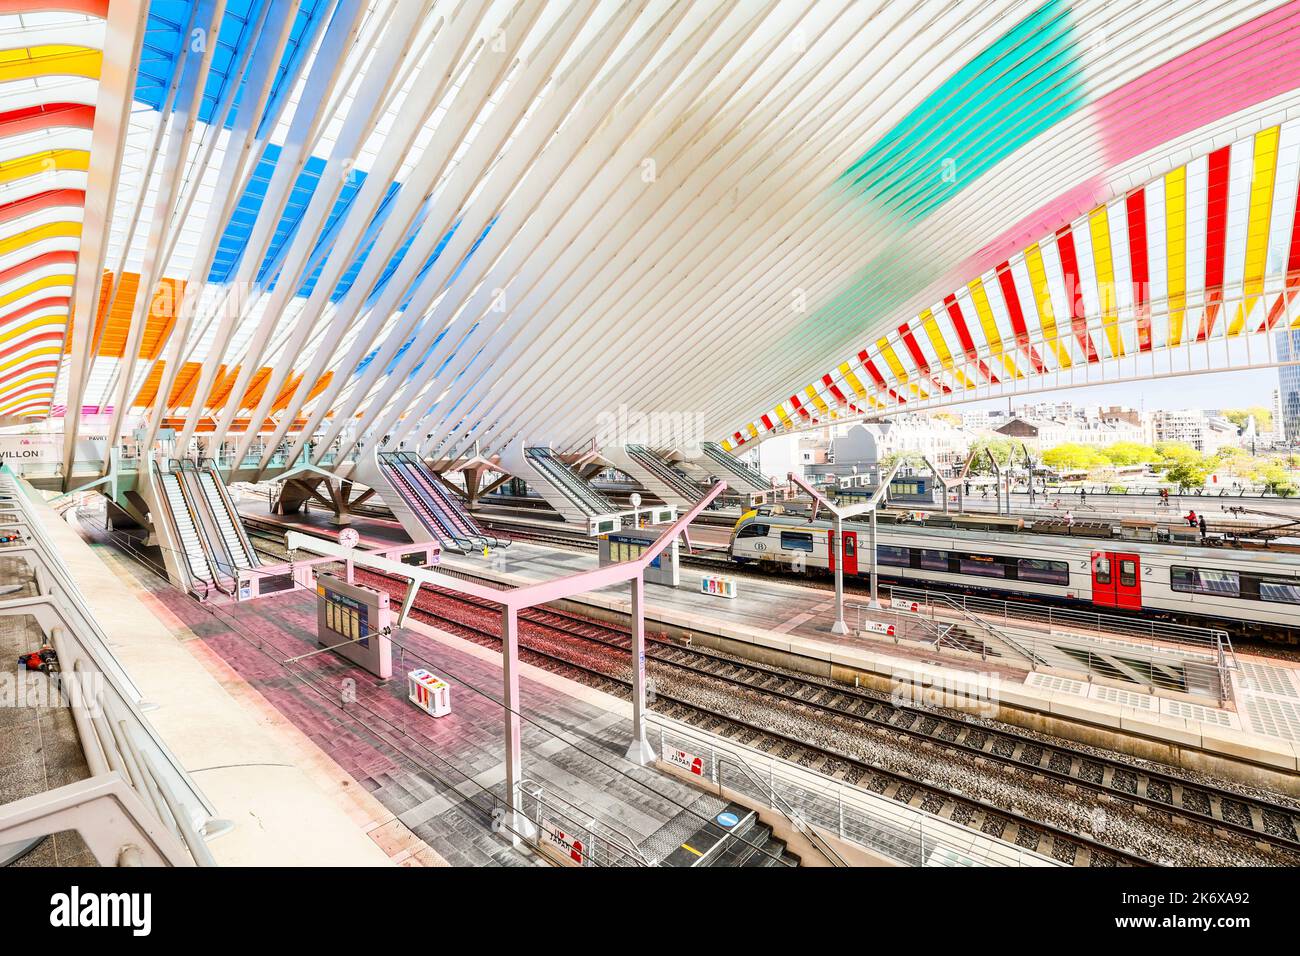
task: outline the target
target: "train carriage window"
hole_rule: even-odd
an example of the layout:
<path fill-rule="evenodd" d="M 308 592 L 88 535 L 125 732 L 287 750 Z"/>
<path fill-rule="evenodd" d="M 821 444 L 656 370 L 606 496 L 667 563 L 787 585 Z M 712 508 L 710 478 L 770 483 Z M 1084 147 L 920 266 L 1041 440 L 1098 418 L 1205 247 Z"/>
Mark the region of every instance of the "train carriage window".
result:
<path fill-rule="evenodd" d="M 930 570 L 945 571 L 949 571 L 949 558 L 946 552 L 941 551 L 921 549 L 919 552 L 919 567 Z"/>
<path fill-rule="evenodd" d="M 770 528 L 769 525 L 757 523 L 751 523 L 740 530 L 736 538 L 767 537 Z"/>
<path fill-rule="evenodd" d="M 1240 597 L 1240 575 L 1236 572 L 1200 569 L 1174 565 L 1171 569 L 1171 589 L 1180 592 L 1213 594 L 1234 597 Z"/>
<path fill-rule="evenodd" d="M 1018 559 L 1017 574 L 1019 580 L 1058 585 L 1069 585 L 1069 566 L 1067 562 L 1042 559 L 1023 559 Z"/>
<path fill-rule="evenodd" d="M 810 553 L 814 551 L 813 538 L 812 533 L 781 531 L 781 549 L 804 551 Z"/>
<path fill-rule="evenodd" d="M 877 549 L 878 560 L 881 564 L 893 566 L 906 567 L 910 565 L 910 553 L 909 548 L 880 545 Z"/>
<path fill-rule="evenodd" d="M 1122 559 L 1120 562 L 1120 585 L 1124 587 L 1135 587 L 1137 582 L 1136 562 L 1129 559 Z"/>
<path fill-rule="evenodd" d="M 1288 581 L 1276 581 L 1260 580 L 1260 596 L 1262 600 L 1295 604 L 1300 604 L 1300 582 Z"/>
<path fill-rule="evenodd" d="M 1094 579 L 1097 584 L 1111 584 L 1111 569 L 1110 560 L 1105 557 L 1097 557 L 1094 561 Z"/>
<path fill-rule="evenodd" d="M 1006 576 L 1006 567 L 998 557 L 972 554 L 960 556 L 959 567 L 960 573 L 972 575 L 1003 578 Z"/>

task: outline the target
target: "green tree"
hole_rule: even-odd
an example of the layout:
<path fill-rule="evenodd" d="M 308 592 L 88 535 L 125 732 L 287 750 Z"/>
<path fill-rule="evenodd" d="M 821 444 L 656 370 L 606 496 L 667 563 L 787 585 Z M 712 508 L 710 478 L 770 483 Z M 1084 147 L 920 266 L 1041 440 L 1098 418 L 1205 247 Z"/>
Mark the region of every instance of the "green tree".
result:
<path fill-rule="evenodd" d="M 1101 454 L 1116 466 L 1125 466 L 1158 462 L 1161 458 L 1153 447 L 1134 442 L 1123 441 L 1114 443 L 1101 450 Z"/>
<path fill-rule="evenodd" d="M 1155 450 L 1163 464 L 1168 465 L 1184 461 L 1194 461 L 1200 463 L 1202 454 L 1188 444 L 1179 442 L 1161 442 L 1156 444 Z"/>
<path fill-rule="evenodd" d="M 1203 487 L 1207 476 L 1207 472 L 1202 462 L 1190 459 L 1174 462 L 1165 472 L 1165 478 L 1176 485 L 1180 489 Z"/>
<path fill-rule="evenodd" d="M 1022 444 L 1019 440 L 1005 439 L 981 438 L 971 447 L 977 454 L 971 465 L 969 475 L 991 475 L 994 471 L 989 464 L 986 452 L 990 452 L 1000 468 L 1005 469 L 1011 463 L 1014 455 L 1015 466 L 1023 466 Z"/>
<path fill-rule="evenodd" d="M 1064 443 L 1046 451 L 1042 457 L 1043 465 L 1063 471 L 1087 471 L 1111 465 L 1111 460 L 1090 447 L 1072 443 Z"/>
<path fill-rule="evenodd" d="M 1258 478 L 1263 484 L 1265 491 L 1283 497 L 1291 497 L 1297 493 L 1297 487 L 1290 475 L 1284 468 L 1276 464 L 1266 464 L 1258 470 Z"/>
<path fill-rule="evenodd" d="M 1230 409 L 1222 411 L 1223 417 L 1229 420 L 1240 429 L 1245 429 L 1249 417 L 1254 417 L 1257 432 L 1262 433 L 1271 432 L 1273 427 L 1271 410 L 1263 406 L 1256 405 L 1243 409 Z"/>

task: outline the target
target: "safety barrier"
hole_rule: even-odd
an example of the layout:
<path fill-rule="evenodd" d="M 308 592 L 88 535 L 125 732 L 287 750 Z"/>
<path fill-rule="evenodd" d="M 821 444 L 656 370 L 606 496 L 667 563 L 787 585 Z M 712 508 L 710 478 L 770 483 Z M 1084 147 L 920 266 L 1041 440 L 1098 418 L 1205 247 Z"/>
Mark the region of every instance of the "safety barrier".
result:
<path fill-rule="evenodd" d="M 24 559 L 30 569 L 38 594 L 0 601 L 0 615 L 31 617 L 42 630 L 58 655 L 58 682 L 67 700 L 89 771 L 88 778 L 0 806 L 0 847 L 31 842 L 73 828 L 80 833 L 100 865 L 216 865 L 204 841 L 231 826 L 214 818 L 215 811 L 143 715 L 140 692 L 119 662 L 44 527 L 26 488 L 7 467 L 0 466 L 0 511 L 11 519 L 23 542 L 0 548 L 0 555 Z"/>
<path fill-rule="evenodd" d="M 864 789 L 822 775 L 744 745 L 722 740 L 655 713 L 648 720 L 657 729 L 661 753 L 681 752 L 690 765 L 699 758 L 699 777 L 790 816 L 797 828 L 811 827 L 825 834 L 901 864 L 915 866 L 1062 866 L 1058 861 L 932 815 Z"/>

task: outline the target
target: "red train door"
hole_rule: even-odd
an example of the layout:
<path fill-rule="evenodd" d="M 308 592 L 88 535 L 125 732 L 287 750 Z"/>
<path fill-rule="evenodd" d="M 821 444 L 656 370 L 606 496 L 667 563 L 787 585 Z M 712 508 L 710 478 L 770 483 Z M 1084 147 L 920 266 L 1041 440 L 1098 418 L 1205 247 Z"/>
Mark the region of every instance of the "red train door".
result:
<path fill-rule="evenodd" d="M 1104 606 L 1134 609 L 1141 609 L 1140 562 L 1138 554 L 1129 553 L 1096 551 L 1092 555 L 1092 586 L 1094 603 Z"/>
<path fill-rule="evenodd" d="M 1142 605 L 1140 581 L 1140 560 L 1137 554 L 1116 552 L 1111 555 L 1116 569 L 1115 580 L 1115 594 L 1116 606 L 1129 609 L 1140 609 Z"/>
<path fill-rule="evenodd" d="M 1116 607 L 1115 567 L 1110 552 L 1094 551 L 1092 555 L 1091 565 L 1092 571 L 1092 593 L 1094 603 L 1108 607 Z"/>
<path fill-rule="evenodd" d="M 843 532 L 844 575 L 856 575 L 858 571 L 857 547 L 856 532 Z M 833 529 L 828 531 L 828 567 L 833 573 L 836 566 L 836 551 L 834 538 L 835 534 Z"/>

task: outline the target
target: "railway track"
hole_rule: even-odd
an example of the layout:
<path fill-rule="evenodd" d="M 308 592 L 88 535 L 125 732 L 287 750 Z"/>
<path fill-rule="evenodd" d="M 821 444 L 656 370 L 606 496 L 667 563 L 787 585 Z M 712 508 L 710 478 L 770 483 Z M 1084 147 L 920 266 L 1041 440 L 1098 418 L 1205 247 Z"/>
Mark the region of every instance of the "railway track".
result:
<path fill-rule="evenodd" d="M 1147 865 L 1150 861 L 1124 850 L 981 801 L 944 792 L 915 777 L 891 770 L 881 770 L 842 752 L 748 720 L 734 713 L 661 691 L 655 694 L 654 708 L 665 715 L 820 772 L 833 779 L 863 785 L 882 795 L 1073 865 L 1090 866 Z M 583 661 L 556 649 L 543 647 L 529 628 L 552 628 L 571 649 L 574 636 L 610 649 L 611 643 L 545 621 L 550 612 L 521 612 L 521 656 L 530 663 L 561 673 L 578 673 L 587 685 L 623 696 L 630 690 L 630 679 L 613 672 L 619 666 L 605 658 Z M 411 612 L 429 623 L 489 646 L 499 646 L 498 613 L 495 606 L 446 591 L 425 588 Z M 377 573 L 357 571 L 357 576 L 400 597 L 405 585 Z M 747 686 L 748 691 L 764 693 L 789 705 L 790 698 L 759 687 Z M 717 675 L 707 675 L 720 683 L 733 685 L 739 682 Z M 464 613 L 467 608 L 479 613 L 478 619 Z M 666 663 L 658 656 L 648 655 L 657 663 Z M 585 622 L 588 627 L 600 629 L 604 626 Z M 851 716 L 840 712 L 839 719 Z"/>
<path fill-rule="evenodd" d="M 1011 772 L 1021 773 L 1182 825 L 1200 826 L 1208 833 L 1233 834 L 1300 858 L 1300 813 L 1234 792 L 1213 788 L 1145 767 L 1102 759 L 1093 754 L 916 706 L 901 705 L 867 691 L 647 635 L 647 659 L 654 664 L 768 699 L 787 712 L 796 711 L 845 729 L 852 727 L 925 746 Z M 839 750 L 813 743 L 676 696 L 659 693 L 656 710 L 719 733 L 747 744 L 771 749 L 852 784 L 867 779 L 873 790 L 1066 861 L 1091 865 L 1150 862 L 1124 850 L 1007 811 L 949 795 L 905 774 L 883 771 Z M 568 668 L 623 694 L 630 688 L 630 680 L 613 670 L 627 665 L 609 659 L 613 652 L 629 653 L 627 633 L 572 613 L 532 608 L 519 617 L 534 633 L 520 636 L 523 647 L 545 666 Z M 499 644 L 497 607 L 453 592 L 430 588 L 430 598 L 417 598 L 416 611 L 430 623 L 493 646 Z M 599 666 L 574 660 L 554 647 L 534 646 L 538 634 L 571 644 L 575 638 L 609 652 Z M 401 598 L 406 584 L 373 572 L 358 572 Z M 454 612 L 448 603 L 473 610 L 474 617 Z M 1042 831 L 1030 847 L 1032 831 Z"/>

